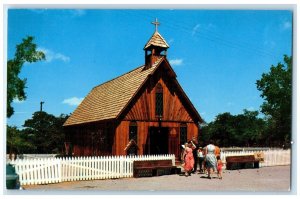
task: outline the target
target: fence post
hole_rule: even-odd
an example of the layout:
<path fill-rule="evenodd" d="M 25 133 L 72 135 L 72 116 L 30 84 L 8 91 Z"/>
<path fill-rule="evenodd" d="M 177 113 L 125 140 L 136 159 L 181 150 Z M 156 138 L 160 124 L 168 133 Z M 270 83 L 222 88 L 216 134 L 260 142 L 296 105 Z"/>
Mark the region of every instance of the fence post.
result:
<path fill-rule="evenodd" d="M 51 164 L 52 171 L 51 169 L 52 173 L 51 171 L 52 175 L 52 178 L 51 183 L 55 183 L 56 181 L 56 180 L 55 177 L 56 179 L 55 175 L 56 171 L 55 173 L 56 167 L 56 165 L 52 163 L 55 163 L 55 160 L 52 158 L 51 157 L 49 164 L 50 166 Z"/>
<path fill-rule="evenodd" d="M 123 178 L 124 162 L 123 156 L 121 156 L 120 159 L 120 178 Z"/>
<path fill-rule="evenodd" d="M 99 170 L 99 175 L 98 179 L 103 179 L 103 157 L 99 156 L 98 159 L 99 157 L 99 168 L 98 166 Z"/>
<path fill-rule="evenodd" d="M 175 154 L 172 154 L 172 166 L 175 166 Z"/>
<path fill-rule="evenodd" d="M 57 160 L 58 166 L 58 182 L 62 182 L 62 161 L 59 157 Z"/>

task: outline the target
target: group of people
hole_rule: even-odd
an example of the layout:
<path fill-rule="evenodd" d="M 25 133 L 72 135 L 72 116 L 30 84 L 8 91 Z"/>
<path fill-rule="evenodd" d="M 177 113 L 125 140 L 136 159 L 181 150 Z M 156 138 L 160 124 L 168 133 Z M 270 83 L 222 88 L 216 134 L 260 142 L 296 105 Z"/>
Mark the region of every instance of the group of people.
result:
<path fill-rule="evenodd" d="M 209 179 L 211 179 L 211 177 L 212 173 L 217 172 L 218 178 L 222 180 L 222 170 L 223 164 L 220 157 L 220 149 L 219 147 L 214 145 L 212 141 L 210 141 L 208 145 L 203 148 L 198 145 L 196 140 L 193 136 L 193 139 L 182 146 L 183 150 L 181 159 L 183 160 L 183 165 L 182 165 L 184 169 L 185 175 L 187 177 L 191 175 L 191 173 L 196 173 L 197 171 L 198 164 L 199 162 L 200 169 L 200 173 L 205 173 L 206 170 Z"/>

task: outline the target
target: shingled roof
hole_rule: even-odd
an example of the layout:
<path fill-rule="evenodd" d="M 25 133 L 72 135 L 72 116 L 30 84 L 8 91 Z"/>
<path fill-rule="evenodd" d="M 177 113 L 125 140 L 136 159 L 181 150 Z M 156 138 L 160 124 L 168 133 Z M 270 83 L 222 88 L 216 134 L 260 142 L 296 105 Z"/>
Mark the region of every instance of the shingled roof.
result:
<path fill-rule="evenodd" d="M 149 74 L 152 74 L 155 70 L 160 64 L 164 58 L 161 57 L 149 68 L 146 71 L 143 65 L 123 75 L 102 84 L 98 86 L 94 87 L 64 124 L 64 126 L 68 126 L 73 125 L 91 122 L 116 118 L 129 102 L 146 80 Z"/>
<path fill-rule="evenodd" d="M 150 47 L 151 45 L 160 47 L 165 48 L 169 48 L 169 46 L 165 40 L 158 32 L 159 31 L 155 31 L 151 38 L 149 40 L 146 44 L 144 48 L 144 50 Z"/>

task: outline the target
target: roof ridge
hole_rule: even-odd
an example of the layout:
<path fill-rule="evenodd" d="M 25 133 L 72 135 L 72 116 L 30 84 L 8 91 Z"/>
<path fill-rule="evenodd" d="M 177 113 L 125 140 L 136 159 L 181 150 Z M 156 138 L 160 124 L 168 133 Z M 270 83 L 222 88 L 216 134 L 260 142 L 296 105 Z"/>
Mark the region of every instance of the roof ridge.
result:
<path fill-rule="evenodd" d="M 117 79 L 130 73 L 140 68 L 145 66 L 146 65 L 143 65 L 139 66 L 136 68 L 129 71 L 114 78 L 100 84 L 96 86 L 94 86 L 92 90 L 107 83 L 111 82 Z"/>

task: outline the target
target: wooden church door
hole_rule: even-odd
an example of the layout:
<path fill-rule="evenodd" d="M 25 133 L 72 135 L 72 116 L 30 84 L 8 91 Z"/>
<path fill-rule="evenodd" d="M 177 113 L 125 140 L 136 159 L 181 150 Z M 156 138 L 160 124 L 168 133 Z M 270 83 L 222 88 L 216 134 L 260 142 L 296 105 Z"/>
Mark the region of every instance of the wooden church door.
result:
<path fill-rule="evenodd" d="M 169 135 L 168 128 L 150 127 L 149 130 L 149 143 L 150 153 L 148 154 L 169 154 L 168 149 L 169 141 Z"/>

